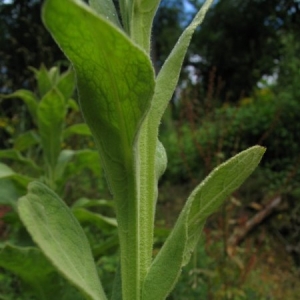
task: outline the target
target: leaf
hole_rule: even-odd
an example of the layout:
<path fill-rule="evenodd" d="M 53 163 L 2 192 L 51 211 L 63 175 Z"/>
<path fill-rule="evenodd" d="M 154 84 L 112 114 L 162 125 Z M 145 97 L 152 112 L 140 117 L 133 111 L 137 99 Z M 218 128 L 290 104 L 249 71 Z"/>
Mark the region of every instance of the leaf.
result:
<path fill-rule="evenodd" d="M 132 15 L 130 18 L 130 35 L 133 41 L 134 41 L 148 53 L 150 53 L 151 48 L 150 50 L 151 33 L 153 20 L 158 7 L 161 0 L 141 0 L 139 1 L 133 1 Z"/>
<path fill-rule="evenodd" d="M 162 155 L 163 151 L 157 138 L 159 126 L 164 112 L 173 94 L 177 84 L 182 62 L 186 53 L 192 35 L 196 27 L 201 21 L 209 5 L 213 1 L 207 1 L 192 23 L 184 32 L 163 66 L 156 79 L 155 90 L 150 109 L 147 114 L 141 126 L 135 145 L 135 150 L 138 155 L 136 158 L 136 166 L 142 166 L 138 168 L 138 192 L 140 196 L 140 221 L 143 225 L 143 234 L 141 234 L 140 243 L 144 246 L 145 252 L 144 254 L 146 263 L 142 265 L 143 270 L 148 270 L 148 264 L 151 260 L 152 255 L 151 246 L 153 243 L 152 239 L 153 233 L 153 222 L 155 214 L 155 202 L 157 198 L 157 191 L 158 177 L 163 173 L 166 163 L 166 155 Z"/>
<path fill-rule="evenodd" d="M 112 251 L 116 251 L 114 250 L 118 249 L 119 243 L 117 232 L 117 231 L 115 232 L 111 232 L 111 236 L 103 242 L 103 241 L 98 245 L 93 245 L 92 251 L 95 258 L 100 257 L 98 256 L 112 255 Z"/>
<path fill-rule="evenodd" d="M 75 75 L 71 68 L 69 70 L 62 74 L 59 78 L 56 85 L 57 89 L 60 91 L 64 98 L 66 102 L 71 98 L 74 92 L 75 84 Z"/>
<path fill-rule="evenodd" d="M 17 199 L 26 194 L 26 186 L 24 186 L 13 180 L 13 178 L 1 178 L 0 181 L 0 192 L 1 190 L 0 199 L 0 205 L 8 205 L 14 207 L 16 206 Z"/>
<path fill-rule="evenodd" d="M 80 135 L 87 136 L 91 136 L 91 132 L 87 124 L 83 123 L 78 123 L 80 124 L 75 124 L 70 126 L 64 130 L 63 135 L 63 139 L 66 139 L 73 135 Z"/>
<path fill-rule="evenodd" d="M 52 274 L 56 273 L 53 267 L 41 252 L 39 249 L 31 247 L 24 248 L 7 244 L 0 248 L 0 266 L 12 272 L 18 276 L 33 289 L 38 296 L 42 299 L 50 299 L 55 296 L 53 289 L 53 279 Z"/>
<path fill-rule="evenodd" d="M 78 222 L 65 203 L 51 190 L 41 183 L 37 182 L 31 182 L 28 187 L 28 194 L 20 199 L 18 203 L 18 208 L 20 217 L 33 239 L 52 263 L 63 275 L 86 295 L 92 299 L 99 300 L 106 299 L 98 277 L 96 268 L 88 241 L 83 231 Z"/>
<path fill-rule="evenodd" d="M 55 86 L 60 76 L 59 69 L 59 68 L 55 66 L 51 67 L 49 71 L 48 72 L 44 65 L 42 65 L 40 69 L 41 70 L 46 70 L 48 74 L 48 76 L 50 80 L 54 87 L 54 84 Z M 50 89 L 52 88 L 51 86 Z"/>
<path fill-rule="evenodd" d="M 57 72 L 59 72 L 57 67 L 53 67 L 49 72 L 43 64 L 39 69 L 38 69 L 31 67 L 30 68 L 35 74 L 36 79 L 38 84 L 38 87 L 39 97 L 42 98 L 55 86 L 56 82 L 55 82 L 58 77 L 59 73 Z"/>
<path fill-rule="evenodd" d="M 113 201 L 111 200 L 107 200 L 101 199 L 97 200 L 93 200 L 86 198 L 80 198 L 75 202 L 73 203 L 72 208 L 80 208 L 101 207 L 105 207 L 114 208 L 115 206 Z"/>
<path fill-rule="evenodd" d="M 112 0 L 89 0 L 89 3 L 92 8 L 99 14 L 111 22 L 118 27 L 122 28 L 121 27 L 121 26 L 116 9 L 114 4 Z"/>
<path fill-rule="evenodd" d="M 21 196 L 23 196 L 26 192 L 26 188 L 28 184 L 32 179 L 15 173 L 11 168 L 4 164 L 0 163 L 0 204 L 3 205 L 9 205 L 13 207 L 15 207 L 17 199 Z"/>
<path fill-rule="evenodd" d="M 67 104 L 68 108 L 69 108 L 75 111 L 76 112 L 78 112 L 80 110 L 77 102 L 73 99 L 69 99 L 68 102 L 68 106 Z"/>
<path fill-rule="evenodd" d="M 114 193 L 121 192 L 124 199 L 124 189 L 129 173 L 132 174 L 132 165 L 128 164 L 131 158 L 134 139 L 139 125 L 146 111 L 149 107 L 154 87 L 154 73 L 149 58 L 120 31 L 105 20 L 96 15 L 85 5 L 77 1 L 69 0 L 63 2 L 59 0 L 47 0 L 44 6 L 43 17 L 45 24 L 67 56 L 73 63 L 77 76 L 81 107 L 86 121 L 90 128 L 99 149 L 110 185 Z"/>
<path fill-rule="evenodd" d="M 143 259 L 140 249 L 140 233 L 139 196 L 136 192 L 136 179 L 135 172 L 138 167 L 134 157 L 134 143 L 140 126 L 150 106 L 154 90 L 154 71 L 149 57 L 121 31 L 101 16 L 96 14 L 86 5 L 78 1 L 70 0 L 47 0 L 44 5 L 43 14 L 44 23 L 68 58 L 72 63 L 76 72 L 81 108 L 86 122 L 90 128 L 100 153 L 101 161 L 110 187 L 116 202 L 121 250 L 123 286 L 127 288 L 122 290 L 124 299 L 135 299 L 139 296 L 141 280 L 140 273 L 140 263 Z"/>
<path fill-rule="evenodd" d="M 43 97 L 38 106 L 37 114 L 38 118 L 38 126 L 45 160 L 49 166 L 53 169 L 55 168 L 59 154 L 61 150 L 62 133 L 66 111 L 66 105 L 62 95 L 58 90 L 52 89 Z"/>
<path fill-rule="evenodd" d="M 5 164 L 1 163 L 0 164 L 0 178 L 7 177 L 12 175 L 16 173 L 9 167 Z"/>
<path fill-rule="evenodd" d="M 173 288 L 180 274 L 182 267 L 187 264 L 200 236 L 200 231 L 203 227 L 207 217 L 217 210 L 220 205 L 232 192 L 238 188 L 257 166 L 265 150 L 263 147 L 255 146 L 238 154 L 215 169 L 209 174 L 201 184 L 197 186 L 188 199 L 170 235 L 160 251 L 154 260 L 150 268 L 144 283 L 143 292 L 143 300 L 156 300 L 165 299 Z"/>
<path fill-rule="evenodd" d="M 36 121 L 36 117 L 37 105 L 38 101 L 36 97 L 31 91 L 20 89 L 13 93 L 8 95 L 0 95 L 1 98 L 6 99 L 15 98 L 19 98 L 24 101 L 25 104 L 27 105 L 29 112 L 31 115 L 34 121 Z"/>
<path fill-rule="evenodd" d="M 200 10 L 196 15 L 191 23 L 184 31 L 165 62 L 162 67 L 156 79 L 155 94 L 154 94 L 152 111 L 157 112 L 152 114 L 151 118 L 155 117 L 155 122 L 159 123 L 166 108 L 173 94 L 177 84 L 180 73 L 181 67 L 189 45 L 193 34 L 196 28 L 200 25 L 203 20 L 206 13 L 213 1 L 214 0 L 206 0 Z"/>
<path fill-rule="evenodd" d="M 66 172 L 66 170 L 69 166 L 76 153 L 76 151 L 68 149 L 65 149 L 60 152 L 55 169 L 55 181 L 60 187 L 64 187 L 66 183 L 70 178 L 72 176 L 70 172 Z"/>
<path fill-rule="evenodd" d="M 94 150 L 85 149 L 83 150 L 79 150 L 75 151 L 71 150 L 63 150 L 59 158 L 59 162 L 56 169 L 60 169 L 65 166 L 64 173 L 60 173 L 65 179 L 78 174 L 85 169 L 88 169 L 92 171 L 94 175 L 100 177 L 101 173 L 100 161 L 98 152 Z M 66 154 L 71 155 L 68 160 L 64 162 Z M 73 151 L 73 153 L 70 152 Z"/>
<path fill-rule="evenodd" d="M 101 229 L 109 229 L 117 227 L 117 222 L 115 218 L 106 217 L 98 213 L 95 213 L 88 210 L 84 208 L 74 208 L 72 209 L 73 213 L 79 222 L 83 224 L 87 222 L 93 224 L 97 226 Z"/>
<path fill-rule="evenodd" d="M 39 143 L 40 141 L 39 137 L 35 131 L 31 130 L 17 136 L 14 140 L 14 149 L 19 150 L 17 151 L 22 151 L 26 150 L 32 146 L 33 146 Z"/>
<path fill-rule="evenodd" d="M 31 167 L 36 170 L 41 170 L 35 163 L 33 160 L 26 158 L 18 151 L 14 149 L 9 149 L 5 150 L 0 150 L 0 158 L 9 159 L 17 162 L 22 163 Z"/>
<path fill-rule="evenodd" d="M 4 244 L 0 249 L 0 267 L 1 267 L 12 272 L 19 277 L 26 284 L 22 286 L 22 290 L 29 288 L 32 295 L 33 291 L 36 299 L 50 300 L 54 299 L 75 300 L 83 299 L 81 295 L 76 291 L 74 287 L 65 282 L 49 261 L 38 248 L 32 247 L 20 247 L 8 244 Z"/>
<path fill-rule="evenodd" d="M 55 170 L 55 180 L 59 187 L 64 187 L 67 181 L 73 177 L 78 175 L 82 171 L 87 169 L 92 171 L 95 176 L 100 177 L 102 172 L 100 165 L 99 155 L 98 151 L 85 149 L 83 150 L 76 150 L 78 151 L 63 149 L 58 158 Z"/>

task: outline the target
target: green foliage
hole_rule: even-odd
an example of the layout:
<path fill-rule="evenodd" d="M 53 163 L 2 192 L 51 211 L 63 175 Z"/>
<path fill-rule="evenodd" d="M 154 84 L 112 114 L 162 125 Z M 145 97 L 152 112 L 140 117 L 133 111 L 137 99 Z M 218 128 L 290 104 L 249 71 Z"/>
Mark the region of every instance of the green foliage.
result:
<path fill-rule="evenodd" d="M 263 75 L 272 75 L 276 69 L 278 63 L 281 59 L 282 37 L 289 33 L 293 33 L 299 36 L 299 2 L 295 1 L 284 1 L 278 0 L 266 1 L 223 0 L 216 2 L 215 6 L 209 12 L 206 21 L 196 35 L 193 44 L 193 53 L 197 53 L 203 58 L 199 65 L 204 81 L 205 89 L 209 90 L 209 73 L 215 66 L 217 74 L 214 81 L 223 80 L 222 98 L 237 102 L 243 95 L 248 97 L 252 93 L 256 86 L 257 82 L 261 79 Z M 199 1 L 192 1 L 198 3 L 202 3 Z"/>
<path fill-rule="evenodd" d="M 0 95 L 5 99 L 21 98 L 27 106 L 37 130 L 30 130 L 15 138 L 13 148 L 0 151 L 0 159 L 6 162 L 11 162 L 16 172 L 6 164 L 0 162 L 0 185 L 1 191 L 0 204 L 12 206 L 13 210 L 5 217 L 6 223 L 11 225 L 10 242 L 23 246 L 34 245 L 29 237 L 25 243 L 21 241 L 29 235 L 24 231 L 16 214 L 16 200 L 27 193 L 27 184 L 37 178 L 52 187 L 61 194 L 65 194 L 67 182 L 72 178 L 87 169 L 95 176 L 101 176 L 99 157 L 97 151 L 88 149 L 76 150 L 63 149 L 63 140 L 76 135 L 90 136 L 91 134 L 86 124 L 76 124 L 65 128 L 66 119 L 70 106 L 74 107 L 75 102 L 71 99 L 74 89 L 74 72 L 69 70 L 61 74 L 56 66 L 48 71 L 43 65 L 39 70 L 33 69 L 37 80 L 37 94 L 27 90 L 19 90 L 9 95 Z M 31 287 L 31 293 L 39 299 L 52 299 L 54 290 L 68 289 L 68 285 L 62 283 L 61 277 L 58 282 L 54 282 L 52 277 L 56 276 L 53 268 L 38 249 L 29 250 L 23 247 L 13 247 L 15 258 L 11 261 L 16 264 L 16 259 L 23 256 L 23 264 L 18 264 L 19 270 L 5 263 L 5 255 L 8 246 L 1 246 L 0 251 L 3 256 L 3 262 L 1 266 L 17 275 L 23 282 Z M 104 217 L 97 208 L 92 213 L 88 207 L 89 200 L 75 202 L 74 213 L 78 220 L 84 224 L 88 223 L 94 225 L 98 230 L 106 231 L 106 234 L 102 234 L 102 238 L 105 242 L 108 232 L 114 236 L 113 230 L 116 226 L 115 218 Z M 41 283 L 43 276 L 38 270 L 32 269 L 32 279 L 29 274 L 25 279 L 28 266 L 33 262 L 32 253 L 38 253 L 52 268 L 51 278 L 46 279 Z M 108 206 L 110 204 L 94 200 L 93 207 Z M 116 248 L 116 244 L 107 246 L 104 252 Z M 80 191 L 76 191 L 75 196 L 79 197 Z M 22 174 L 31 174 L 30 178 Z"/>
<path fill-rule="evenodd" d="M 104 293 L 98 279 L 97 272 L 93 260 L 88 241 L 82 229 L 74 216 L 63 201 L 49 189 L 40 183 L 35 182 L 30 184 L 28 188 L 28 194 L 19 201 L 18 209 L 22 212 L 20 215 L 23 222 L 36 242 L 54 265 L 63 275 L 80 289 L 85 294 L 92 299 L 105 299 Z"/>
<path fill-rule="evenodd" d="M 158 139 L 158 132 L 161 119 L 177 84 L 182 63 L 194 31 L 201 22 L 212 1 L 206 1 L 189 26 L 185 29 L 155 79 L 150 57 L 150 34 L 153 18 L 159 1 L 119 1 L 123 27 L 119 23 L 111 0 L 91 1 L 91 7 L 77 0 L 46 0 L 43 10 L 43 19 L 46 26 L 74 66 L 80 98 L 80 108 L 95 140 L 115 204 L 120 248 L 120 263 L 113 288 L 112 299 L 135 300 L 165 299 L 173 288 L 181 272 L 182 267 L 187 264 L 199 238 L 200 233 L 206 220 L 234 190 L 238 188 L 257 166 L 265 150 L 258 146 L 245 150 L 218 167 L 192 192 L 167 240 L 155 258 L 152 258 L 155 207 L 157 198 L 157 186 L 159 178 L 165 171 L 167 160 L 164 148 Z M 85 202 L 70 209 L 55 192 L 41 182 L 31 182 L 27 195 L 18 200 L 18 211 L 21 219 L 34 240 L 58 271 L 81 291 L 87 299 L 107 299 L 97 275 L 96 267 L 91 254 L 100 248 L 91 250 L 85 234 L 74 215 L 83 220 L 90 219 L 96 224 L 116 225 L 111 219 L 95 217 L 83 207 Z M 62 100 L 57 91 L 46 92 L 57 73 L 51 72 L 47 75 L 40 73 L 39 93 L 42 98 L 38 105 L 45 101 L 45 107 L 49 107 L 48 98 L 49 92 L 56 106 L 53 121 L 57 125 L 50 129 L 48 117 L 44 117 L 40 127 L 48 136 L 40 134 L 42 145 L 47 148 L 44 155 L 48 170 L 48 185 L 55 188 L 56 168 L 64 168 L 72 155 L 72 151 L 60 158 L 56 136 L 62 137 L 60 107 Z M 37 109 L 37 120 L 43 114 Z"/>
<path fill-rule="evenodd" d="M 9 99 L 19 98 L 24 101 L 35 125 L 38 130 L 30 130 L 21 134 L 14 139 L 13 148 L 0 151 L 0 160 L 13 162 L 17 165 L 23 166 L 23 172 L 40 179 L 60 193 L 63 193 L 64 187 L 68 179 L 78 173 L 84 168 L 89 167 L 98 177 L 100 174 L 100 166 L 94 163 L 97 161 L 97 152 L 90 150 L 70 151 L 72 150 L 63 150 L 62 145 L 64 139 L 69 138 L 73 135 L 90 135 L 90 131 L 85 124 L 77 124 L 65 128 L 65 124 L 68 111 L 70 107 L 75 102 L 71 98 L 74 91 L 74 73 L 71 69 L 61 74 L 60 75 L 58 67 L 53 67 L 48 71 L 43 65 L 39 70 L 32 68 L 37 81 L 37 90 L 36 94 L 28 90 L 20 90 L 8 95 L 1 95 L 0 97 L 4 99 Z M 18 186 L 16 175 L 8 177 L 2 175 L 2 179 L 11 182 L 3 192 L 7 194 L 11 192 L 13 188 L 8 186 Z M 11 197 L 8 204 L 15 202 L 18 197 Z M 2 197 L 1 203 L 6 204 Z"/>

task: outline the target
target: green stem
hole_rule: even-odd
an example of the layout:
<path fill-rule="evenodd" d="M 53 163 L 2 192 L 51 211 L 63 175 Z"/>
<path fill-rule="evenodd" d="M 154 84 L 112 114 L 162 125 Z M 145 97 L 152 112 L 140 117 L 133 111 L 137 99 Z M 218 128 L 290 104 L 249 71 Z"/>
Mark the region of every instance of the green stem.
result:
<path fill-rule="evenodd" d="M 123 300 L 140 300 L 140 281 L 139 277 L 140 269 L 139 234 L 139 215 L 138 200 L 136 196 L 136 192 L 133 187 L 134 187 L 135 178 L 132 171 L 132 175 L 128 180 L 128 185 L 124 189 L 124 195 L 116 195 L 116 200 L 117 216 L 119 231 L 118 229 L 120 243 L 121 261 L 122 287 L 122 292 Z"/>

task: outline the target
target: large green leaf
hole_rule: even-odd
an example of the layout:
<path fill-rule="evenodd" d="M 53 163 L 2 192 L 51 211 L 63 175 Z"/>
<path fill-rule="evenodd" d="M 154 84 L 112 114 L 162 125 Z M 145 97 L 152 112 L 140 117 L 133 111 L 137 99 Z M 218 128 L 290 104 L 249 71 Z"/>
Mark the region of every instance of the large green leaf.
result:
<path fill-rule="evenodd" d="M 97 144 L 105 173 L 117 204 L 117 216 L 118 220 L 122 263 L 123 293 L 124 299 L 139 299 L 141 279 L 140 268 L 143 257 L 140 250 L 141 245 L 139 235 L 145 233 L 140 231 L 141 224 L 139 195 L 136 191 L 136 170 L 139 166 L 134 158 L 134 142 L 141 123 L 150 105 L 154 90 L 154 71 L 149 57 L 121 31 L 109 21 L 97 14 L 86 5 L 81 2 L 72 0 L 46 0 L 43 12 L 43 19 L 47 27 L 66 55 L 72 62 L 76 72 L 81 107 L 85 120 L 89 126 Z"/>
<path fill-rule="evenodd" d="M 43 149 L 44 157 L 47 163 L 53 171 L 55 168 L 59 154 L 61 150 L 62 134 L 63 126 L 66 113 L 66 105 L 63 97 L 61 93 L 56 89 L 52 89 L 47 93 L 45 95 L 39 103 L 37 112 L 39 132 Z"/>
<path fill-rule="evenodd" d="M 149 107 L 154 88 L 154 72 L 150 61 L 146 54 L 133 44 L 126 35 L 109 22 L 97 15 L 86 5 L 78 1 L 70 0 L 63 1 L 57 0 L 47 0 L 44 6 L 43 17 L 45 24 L 67 56 L 72 62 L 76 72 L 81 106 L 85 119 L 93 134 L 102 157 L 107 176 L 114 193 L 121 192 L 123 199 L 127 179 L 132 173 L 132 147 L 140 123 Z"/>
<path fill-rule="evenodd" d="M 106 299 L 98 277 L 97 272 L 88 241 L 83 231 L 78 222 L 65 203 L 52 191 L 44 185 L 38 182 L 32 182 L 28 188 L 28 194 L 20 199 L 18 204 L 19 216 L 34 240 L 57 269 L 71 282 L 75 285 L 86 295 L 94 300 L 101 300 Z"/>
<path fill-rule="evenodd" d="M 187 264 L 194 249 L 199 239 L 201 230 L 208 216 L 215 212 L 220 205 L 233 191 L 237 189 L 254 170 L 260 161 L 265 149 L 259 146 L 255 146 L 240 153 L 221 165 L 211 172 L 199 186 L 197 186 L 188 199 L 170 235 L 153 262 L 145 280 L 143 290 L 143 300 L 160 300 L 165 299 L 174 286 L 183 266 Z"/>

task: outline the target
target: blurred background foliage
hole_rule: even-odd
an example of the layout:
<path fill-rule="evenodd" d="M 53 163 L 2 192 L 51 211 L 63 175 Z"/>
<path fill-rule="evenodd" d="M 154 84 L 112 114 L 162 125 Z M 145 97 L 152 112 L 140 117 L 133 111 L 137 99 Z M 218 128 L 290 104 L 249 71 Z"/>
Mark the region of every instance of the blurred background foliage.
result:
<path fill-rule="evenodd" d="M 158 251 L 191 189 L 217 165 L 238 152 L 252 145 L 259 144 L 267 147 L 267 151 L 260 166 L 241 188 L 233 194 L 219 212 L 209 219 L 201 242 L 191 262 L 183 271 L 182 279 L 169 299 L 299 299 L 300 241 L 300 100 L 300 0 L 217 0 L 209 11 L 204 22 L 194 35 L 191 46 L 184 62 L 181 76 L 178 86 L 162 123 L 160 137 L 168 153 L 168 168 L 161 180 L 157 214 L 157 224 L 154 254 Z M 68 71 L 69 64 L 42 24 L 40 16 L 42 0 L 0 0 L 0 94 L 10 94 L 23 88 L 37 95 L 39 87 L 29 66 L 38 69 L 43 65 L 49 70 L 54 65 L 62 72 Z M 81 212 L 88 207 L 92 212 L 113 218 L 109 202 L 92 202 L 100 198 L 110 198 L 103 178 L 84 168 L 81 173 L 69 180 L 63 188 L 67 203 L 74 206 L 90 240 L 97 263 L 107 289 L 110 285 L 118 263 L 115 227 L 109 227 L 106 219 L 92 217 Z M 157 73 L 184 28 L 204 1 L 199 0 L 162 0 L 154 23 L 152 40 L 153 44 L 151 56 Z M 0 98 L 0 147 L 3 151 L 14 149 L 15 141 L 26 132 L 39 133 L 24 102 L 16 98 L 9 101 Z M 0 206 L 0 242 L 5 243 L 32 245 L 22 227 L 12 216 L 10 206 Z M 0 299 L 35 299 L 21 283 L 20 277 L 10 269 L 1 268 L 0 273 Z M 79 138 L 76 134 L 62 139 L 61 150 L 95 149 L 92 139 L 83 133 Z M 65 118 L 65 128 L 81 123 L 82 119 L 76 108 L 77 92 L 72 96 L 75 105 L 68 107 Z M 5 163 L 13 169 L 30 177 L 37 176 L 23 166 L 6 158 L 1 158 L 1 163 Z M 33 149 L 20 152 L 27 159 L 31 159 L 34 152 L 36 162 L 41 161 L 42 153 L 38 144 Z M 88 166 L 100 164 L 96 155 Z M 65 284 L 61 278 L 60 286 Z"/>

